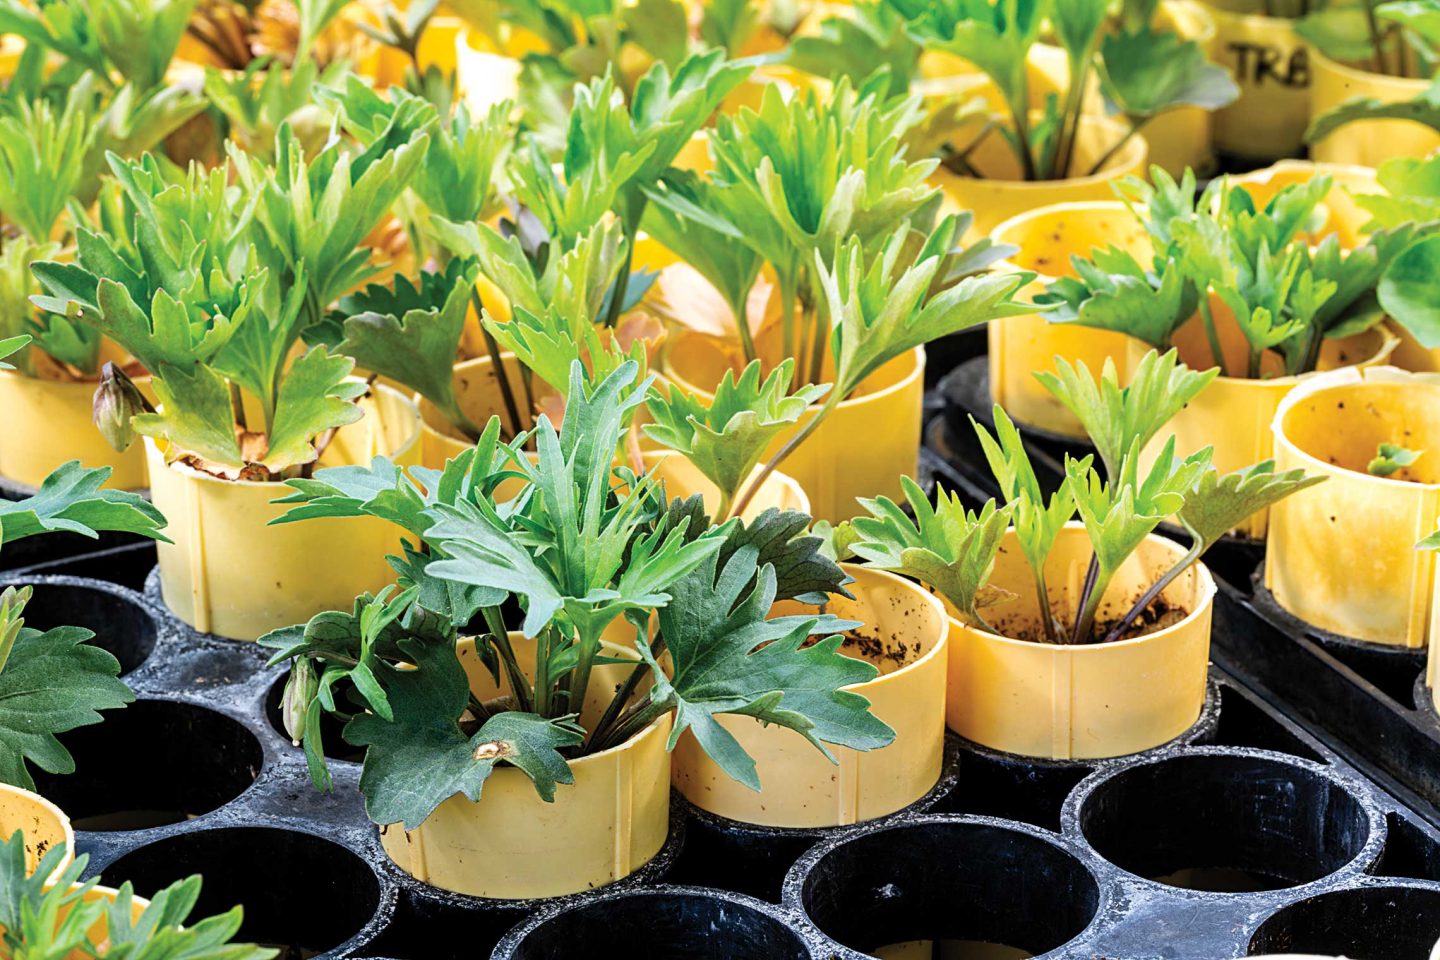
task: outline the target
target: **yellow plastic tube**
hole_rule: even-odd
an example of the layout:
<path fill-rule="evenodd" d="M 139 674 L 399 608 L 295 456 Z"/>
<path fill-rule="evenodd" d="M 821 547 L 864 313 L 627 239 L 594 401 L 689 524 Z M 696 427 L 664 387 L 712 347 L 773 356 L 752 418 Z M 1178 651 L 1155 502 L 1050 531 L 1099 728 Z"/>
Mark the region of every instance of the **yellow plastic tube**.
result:
<path fill-rule="evenodd" d="M 1317 229 L 1307 235 L 1310 242 L 1317 243 L 1330 233 L 1338 234 L 1341 244 L 1348 250 L 1364 244 L 1369 237 L 1361 229 L 1372 217 L 1355 200 L 1356 195 L 1380 193 L 1374 170 L 1363 166 L 1295 160 L 1283 160 L 1264 169 L 1231 178 L 1234 182 L 1243 185 L 1261 207 L 1287 186 L 1306 183 L 1316 176 L 1324 175 L 1332 178 L 1333 184 L 1323 203 L 1326 216 Z"/>
<path fill-rule="evenodd" d="M 918 347 L 886 364 L 865 380 L 853 396 L 839 404 L 822 425 L 781 464 L 784 471 L 798 482 L 811 501 L 813 517 L 834 522 L 849 519 L 857 512 L 856 498 L 884 495 L 898 500 L 903 496 L 899 482 L 900 475 L 913 475 L 917 468 L 924 388 L 924 350 Z M 744 369 L 739 349 L 686 331 L 675 337 L 666 358 L 666 373 L 675 385 L 709 402 L 726 369 Z M 773 455 L 794 433 L 790 430 L 776 438 L 766 455 Z M 800 419 L 795 429 L 800 429 L 820 410 L 814 405 Z"/>
<path fill-rule="evenodd" d="M 54 875 L 61 873 L 74 859 L 75 837 L 69 817 L 52 802 L 37 794 L 13 785 L 0 784 L 0 837 L 8 841 L 18 830 L 24 834 L 26 875 L 33 873 L 46 853 L 58 844 L 64 844 L 66 852 Z"/>
<path fill-rule="evenodd" d="M 1396 157 L 1424 157 L 1440 147 L 1440 134 L 1422 124 L 1401 120 L 1364 120 L 1350 123 L 1309 146 L 1311 159 L 1322 162 L 1377 167 L 1386 160 Z M 1312 46 L 1308 55 L 1312 73 L 1310 117 L 1315 119 L 1356 97 L 1372 98 L 1385 103 L 1413 100 L 1430 86 L 1428 79 L 1387 76 L 1331 59 Z"/>
<path fill-rule="evenodd" d="M 444 889 L 476 896 L 506 899 L 564 896 L 621 879 L 651 860 L 663 846 L 669 830 L 670 753 L 665 749 L 672 722 L 668 713 L 622 745 L 569 762 L 575 783 L 558 785 L 553 804 L 541 801 L 529 777 L 517 768 L 502 763 L 489 775 L 478 803 L 457 794 L 441 804 L 423 824 L 408 833 L 395 823 L 380 829 L 381 843 L 396 865 L 419 880 Z M 631 668 L 621 663 L 596 666 L 581 723 L 594 723 Z M 498 686 L 475 652 L 473 639 L 462 639 L 459 648 L 472 690 L 482 701 L 508 692 L 508 683 Z M 515 632 L 509 636 L 523 670 L 534 669 L 535 644 Z M 618 647 L 606 647 L 607 655 L 634 661 L 635 653 Z"/>
<path fill-rule="evenodd" d="M 1050 323 L 1044 314 L 1032 314 L 991 322 L 988 327 L 990 388 L 993 401 L 1002 405 L 1016 421 L 1054 433 L 1079 438 L 1085 435 L 1076 417 L 1034 378 L 1035 372 L 1053 370 L 1055 356 L 1082 362 L 1098 376 L 1107 357 L 1115 361 L 1123 379 L 1129 353 L 1129 338 L 1120 333 L 1075 325 Z M 1040 274 L 1020 296 L 1027 298 L 1039 293 L 1056 278 L 1074 276 L 1072 257 L 1089 255 L 1095 248 L 1113 245 L 1132 253 L 1143 264 L 1151 256 L 1151 242 L 1143 227 L 1122 203 L 1113 200 L 1049 205 L 1015 216 L 997 226 L 991 234 L 996 243 L 1014 245 L 1020 249 L 1003 265 Z"/>
<path fill-rule="evenodd" d="M 195 629 L 235 640 L 254 640 L 270 630 L 307 621 L 315 613 L 331 609 L 349 609 L 358 593 L 379 590 L 394 581 L 395 573 L 384 558 L 401 550 L 398 527 L 376 518 L 319 519 L 267 527 L 267 523 L 291 508 L 271 502 L 294 491 L 280 482 L 228 482 L 179 463 L 167 463 L 161 446 L 146 438 L 153 502 L 170 521 L 166 532 L 175 543 L 157 545 L 162 598 L 173 613 Z M 321 467 L 367 463 L 382 454 L 405 466 L 419 461 L 419 416 L 413 403 L 395 390 L 377 385 L 364 403 L 365 417 L 338 432 L 320 460 Z"/>
<path fill-rule="evenodd" d="M 1001 636 L 951 620 L 947 722 L 951 730 L 978 744 L 1013 754 L 1054 759 L 1095 759 L 1122 756 L 1165 744 L 1196 723 L 1204 702 L 1215 584 L 1204 564 L 1195 564 L 1168 586 L 1161 596 L 1185 615 L 1178 622 L 1144 636 L 1106 644 L 1054 645 L 1032 640 L 1042 630 L 1032 574 L 1011 531 L 1003 542 L 990 582 L 1017 595 L 1015 600 L 982 611 Z M 1180 544 L 1152 534 L 1120 568 L 1101 602 L 1097 623 L 1116 620 L 1186 552 Z M 1092 551 L 1082 524 L 1073 521 L 1059 533 L 1046 570 L 1050 606 L 1062 622 L 1073 623 Z"/>
<path fill-rule="evenodd" d="M 1299 469 L 1327 479 L 1272 506 L 1266 548 L 1265 581 L 1279 605 L 1306 622 L 1333 633 L 1373 643 L 1419 649 L 1430 643 L 1436 554 L 1413 549 L 1417 542 L 1440 527 L 1440 379 L 1379 367 L 1362 371 L 1351 367 L 1314 377 L 1293 389 L 1277 408 L 1272 425 L 1277 470 Z M 1366 470 L 1382 442 L 1425 452 L 1414 465 L 1388 477 L 1371 476 Z"/>
<path fill-rule="evenodd" d="M 1210 48 L 1210 60 L 1230 71 L 1241 92 L 1238 101 L 1213 113 L 1213 142 L 1220 151 L 1257 160 L 1274 160 L 1298 154 L 1303 146 L 1303 133 L 1308 123 L 1311 75 L 1306 44 L 1293 29 L 1294 20 L 1231 11 L 1214 4 L 1208 4 L 1216 28 Z"/>
<path fill-rule="evenodd" d="M 5 429 L 0 432 L 0 476 L 30 487 L 38 487 L 49 473 L 67 461 L 78 459 L 87 467 L 111 466 L 113 471 L 105 486 L 117 489 L 144 489 L 148 484 L 144 452 L 137 443 L 124 453 L 116 452 L 97 429 L 91 419 L 96 382 L 62 382 L 25 376 L 15 371 L 0 371 L 0 408 L 5 414 Z M 144 388 L 148 393 L 148 377 L 140 379 Z"/>
<path fill-rule="evenodd" d="M 1310 375 L 1288 377 L 1279 375 L 1279 357 L 1267 354 L 1262 361 L 1262 379 L 1226 376 L 1217 377 L 1199 395 L 1174 416 L 1142 452 L 1141 470 L 1148 469 L 1172 433 L 1176 438 L 1176 453 L 1184 457 L 1207 446 L 1213 449 L 1212 463 L 1222 475 L 1271 458 L 1274 454 L 1271 424 L 1283 398 Z M 1325 340 L 1316 369 L 1323 371 L 1352 366 L 1366 367 L 1385 363 L 1396 342 L 1381 325 L 1349 338 Z M 1227 310 L 1216 300 L 1212 309 L 1227 371 L 1245 371 L 1246 349 L 1243 337 Z M 1203 331 L 1202 322 L 1198 316 L 1178 330 L 1174 342 L 1182 361 L 1197 370 L 1216 366 Z M 1252 515 L 1237 531 L 1256 539 L 1265 537 L 1267 512 Z M 1132 366 L 1150 347 L 1132 340 Z"/>
<path fill-rule="evenodd" d="M 868 753 L 832 746 L 839 763 L 834 765 L 793 730 L 763 726 L 751 718 L 723 716 L 716 719 L 755 760 L 762 787 L 760 794 L 734 781 L 702 751 L 692 734 L 682 735 L 674 753 L 674 785 L 689 801 L 704 810 L 742 822 L 792 828 L 849 825 L 892 813 L 922 798 L 938 781 L 943 763 L 947 620 L 942 603 L 907 579 L 867 567 L 847 564 L 845 570 L 857 579 L 847 587 L 856 599 L 837 598 L 825 608 L 836 616 L 864 622 L 855 633 L 859 641 L 842 648 L 846 654 L 871 661 L 882 673 L 867 683 L 845 688 L 870 700 L 872 712 L 897 732 L 891 745 Z M 811 613 L 815 608 L 789 602 L 776 605 L 775 615 Z"/>
<path fill-rule="evenodd" d="M 941 164 L 931 176 L 930 183 L 945 193 L 944 212 L 972 211 L 974 219 L 965 239 L 968 243 L 988 235 L 996 226 L 1014 216 L 1039 207 L 1069 202 L 1114 200 L 1112 182 L 1128 176 L 1145 176 L 1148 148 L 1144 135 L 1134 136 L 1098 173 L 1051 181 L 1024 181 L 1010 145 L 998 131 L 991 132 L 975 149 L 970 158 L 974 167 L 984 175 L 983 179 L 957 175 Z M 1088 171 L 1107 149 L 1123 137 L 1126 127 L 1108 118 L 1088 116 L 1081 122 L 1076 144 L 1074 170 Z"/>

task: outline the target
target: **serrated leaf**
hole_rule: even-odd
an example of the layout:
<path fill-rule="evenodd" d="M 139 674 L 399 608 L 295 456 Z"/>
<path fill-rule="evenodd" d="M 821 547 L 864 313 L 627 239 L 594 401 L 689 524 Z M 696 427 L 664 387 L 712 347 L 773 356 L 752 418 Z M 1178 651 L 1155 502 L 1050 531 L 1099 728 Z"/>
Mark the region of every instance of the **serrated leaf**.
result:
<path fill-rule="evenodd" d="M 504 762 L 519 767 L 531 778 L 541 799 L 552 801 L 556 785 L 573 783 L 573 775 L 559 750 L 580 745 L 584 732 L 569 717 L 551 720 L 532 714 L 510 711 L 493 715 L 472 735 L 466 737 L 458 722 L 468 703 L 468 680 L 451 643 L 406 641 L 401 648 L 414 669 L 400 670 L 385 664 L 379 668 L 393 708 L 394 721 L 386 721 L 371 714 L 360 714 L 345 726 L 346 741 L 367 748 L 360 784 L 370 818 L 380 824 L 401 823 L 407 830 L 419 827 L 442 802 L 457 794 L 478 802 L 485 782 L 497 764 Z"/>
<path fill-rule="evenodd" d="M 295 360 L 281 383 L 272 426 L 268 436 L 268 448 L 262 463 L 273 472 L 313 461 L 318 456 L 313 442 L 323 432 L 357 422 L 364 413 L 354 401 L 367 391 L 363 382 L 346 379 L 355 365 L 348 357 L 330 355 L 323 346 L 316 346 Z"/>
<path fill-rule="evenodd" d="M 1385 312 L 1429 350 L 1440 346 L 1440 278 L 1440 236 L 1429 236 L 1418 241 L 1395 256 L 1379 281 L 1376 290 L 1379 302 Z"/>
<path fill-rule="evenodd" d="M 63 464 L 45 478 L 36 494 L 20 501 L 0 500 L 0 543 L 8 544 L 25 537 L 47 532 L 70 532 L 93 538 L 101 531 L 116 531 L 136 534 L 165 542 L 170 542 L 160 531 L 166 524 L 165 518 L 148 500 L 134 493 L 100 488 L 112 473 L 109 467 L 85 468 L 76 460 Z"/>
<path fill-rule="evenodd" d="M 864 750 L 881 748 L 894 740 L 894 731 L 869 712 L 866 698 L 841 688 L 868 681 L 879 673 L 873 665 L 841 654 L 842 637 L 830 636 L 809 645 L 809 638 L 856 626 L 826 615 L 767 618 L 775 598 L 774 568 L 757 566 L 758 550 L 749 545 L 735 552 L 722 567 L 714 554 L 673 586 L 674 601 L 656 613 L 673 667 L 668 672 L 658 667 L 643 636 L 637 641 L 654 677 L 653 702 L 674 707 L 675 717 L 670 746 L 688 729 L 708 755 L 732 777 L 758 791 L 761 787 L 753 760 L 714 717 L 721 714 L 747 716 L 794 730 L 833 760 L 826 743 Z"/>
<path fill-rule="evenodd" d="M 157 412 L 135 415 L 131 421 L 136 433 L 166 441 L 172 448 L 172 456 L 191 453 L 211 462 L 238 470 L 245 464 L 234 428 L 232 398 L 225 380 L 207 366 L 196 364 L 189 370 L 168 365 L 152 368 L 152 385 L 159 401 Z"/>
<path fill-rule="evenodd" d="M 1106 34 L 1100 42 L 1102 91 L 1111 106 L 1133 120 L 1142 122 L 1170 110 L 1186 106 L 1215 110 L 1233 102 L 1239 97 L 1239 89 L 1228 70 L 1207 61 L 1204 50 L 1195 41 L 1183 40 L 1172 31 L 1155 31 L 1146 26 L 1138 31 Z"/>
<path fill-rule="evenodd" d="M 1290 495 L 1324 480 L 1324 476 L 1308 476 L 1300 469 L 1274 473 L 1274 460 L 1267 460 L 1244 469 L 1220 476 L 1213 468 L 1204 472 L 1194 487 L 1186 494 L 1184 504 L 1178 515 L 1180 521 L 1200 543 L 1201 553 L 1251 516 L 1269 507 Z"/>
<path fill-rule="evenodd" d="M 736 552 L 749 546 L 757 550 L 756 567 L 769 567 L 774 571 L 776 601 L 793 600 L 819 606 L 829 602 L 833 595 L 851 596 L 844 586 L 852 580 L 831 555 L 825 552 L 826 542 L 822 537 L 809 535 L 810 517 L 805 513 L 771 507 L 747 523 L 742 520 L 736 523 L 718 554 L 718 563 L 722 568 Z"/>

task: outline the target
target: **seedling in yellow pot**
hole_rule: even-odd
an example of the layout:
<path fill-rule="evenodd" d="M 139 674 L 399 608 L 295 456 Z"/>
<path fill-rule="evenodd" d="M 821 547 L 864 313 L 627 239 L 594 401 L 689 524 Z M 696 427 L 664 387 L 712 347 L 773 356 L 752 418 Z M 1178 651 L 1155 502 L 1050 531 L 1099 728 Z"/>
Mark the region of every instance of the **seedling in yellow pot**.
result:
<path fill-rule="evenodd" d="M 397 862 L 433 883 L 487 896 L 545 896 L 615 879 L 655 856 L 667 832 L 669 749 L 687 731 L 730 776 L 759 790 L 754 762 L 715 719 L 731 713 L 796 731 L 824 753 L 829 743 L 864 750 L 889 744 L 894 732 L 869 713 L 866 699 L 840 689 L 875 677 L 876 667 L 842 654 L 840 633 L 857 625 L 826 614 L 769 617 L 777 599 L 814 601 L 843 592 L 844 573 L 792 517 L 773 511 L 754 520 L 711 525 L 698 498 L 669 501 L 656 477 L 610 467 L 628 418 L 649 388 L 630 361 L 596 384 L 576 362 L 561 430 L 542 417 L 533 438 L 538 460 L 502 441 L 494 419 L 477 445 L 439 471 L 412 470 L 408 478 L 389 464 L 321 471 L 313 480 L 297 480 L 290 519 L 378 515 L 400 523 L 416 541 L 396 563 L 399 590 L 357 600 L 354 613 L 331 612 L 263 640 L 295 664 L 284 703 L 291 736 L 304 741 L 316 783 L 327 785 L 318 718 L 327 710 L 346 719 L 345 739 L 367 749 L 361 784 L 372 820 L 391 827 L 384 842 Z M 520 632 L 507 632 L 499 604 L 513 596 L 524 613 Z M 499 505 L 491 494 L 509 476 L 523 480 L 524 492 Z M 488 631 L 457 651 L 457 633 L 478 616 Z M 549 863 L 536 850 L 563 848 L 572 855 L 564 866 Z M 351 705 L 335 695 L 340 680 L 352 683 L 358 699 Z M 616 756 L 629 757 L 630 775 L 606 773 Z M 632 837 L 618 862 L 614 836 Z M 633 647 L 608 646 L 605 637 L 628 638 Z M 460 870 L 456 855 L 483 865 Z M 536 799 L 557 804 L 552 815 Z"/>
<path fill-rule="evenodd" d="M 83 854 L 61 870 L 67 852 L 64 843 L 50 849 L 35 871 L 26 871 L 24 835 L 19 832 L 0 841 L 0 951 L 7 956 L 66 960 L 70 958 L 136 958 L 185 957 L 191 960 L 271 960 L 279 951 L 232 941 L 242 926 L 243 910 L 238 906 L 223 914 L 203 919 L 190 919 L 201 892 L 202 878 L 196 875 L 170 885 L 147 900 L 136 896 L 129 881 L 117 889 L 98 886 L 99 877 L 81 882 L 89 857 Z"/>
<path fill-rule="evenodd" d="M 888 498 L 862 502 L 870 515 L 855 519 L 846 537 L 853 552 L 881 568 L 914 575 L 948 600 L 953 615 L 948 723 L 963 736 L 1001 750 L 1058 757 L 1113 756 L 1160 744 L 1193 724 L 1203 700 L 1213 582 L 1198 561 L 1207 549 L 1243 518 L 1316 481 L 1297 471 L 1276 475 L 1268 462 L 1223 477 L 1211 466 L 1208 448 L 1181 460 L 1169 440 L 1151 466 L 1141 468 L 1139 452 L 1176 408 L 1198 392 L 1213 374 L 1199 374 L 1153 352 L 1144 358 L 1129 385 L 1121 389 L 1112 365 L 1098 378 L 1061 362 L 1046 383 L 1086 424 L 1109 479 L 1102 479 L 1089 458 L 1066 460 L 1066 476 L 1058 490 L 1046 501 L 1013 424 L 997 405 L 995 437 L 975 426 L 1006 503 L 988 502 L 977 514 L 943 491 L 932 506 L 917 486 L 907 481 L 907 500 L 913 517 Z M 1173 516 L 1191 537 L 1188 551 L 1155 535 L 1158 525 Z M 1055 701 L 1016 717 L 1014 703 L 1049 696 Z M 1135 690 L 1126 670 L 1150 670 L 1147 689 Z"/>

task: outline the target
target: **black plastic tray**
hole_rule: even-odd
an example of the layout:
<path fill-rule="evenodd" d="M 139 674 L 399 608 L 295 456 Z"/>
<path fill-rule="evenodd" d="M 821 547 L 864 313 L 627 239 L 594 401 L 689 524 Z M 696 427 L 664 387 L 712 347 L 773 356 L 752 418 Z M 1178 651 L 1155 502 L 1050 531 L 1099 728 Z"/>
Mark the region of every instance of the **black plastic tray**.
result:
<path fill-rule="evenodd" d="M 875 823 L 829 831 L 764 831 L 698 815 L 677 797 L 670 843 L 657 861 L 624 882 L 572 897 L 517 904 L 447 894 L 417 883 L 387 860 L 357 794 L 358 764 L 336 761 L 334 794 L 313 791 L 300 752 L 275 728 L 282 675 L 256 646 L 195 635 L 145 595 L 114 583 L 52 575 L 38 578 L 31 625 L 86 625 L 123 663 L 140 700 L 102 723 L 64 736 L 77 760 L 76 774 L 42 779 L 39 788 L 77 819 L 77 845 L 110 884 L 133 879 L 142 892 L 194 871 L 207 875 L 202 909 L 247 904 L 245 938 L 287 946 L 287 957 L 482 958 L 518 923 L 495 956 L 561 958 L 634 957 L 858 957 L 878 946 L 911 940 L 1004 940 L 1047 958 L 1212 960 L 1248 955 L 1251 945 L 1396 960 L 1425 956 L 1440 932 L 1440 831 L 1325 743 L 1217 667 L 1206 715 L 1181 742 L 1139 756 L 1095 764 L 1024 761 L 951 739 L 947 776 L 924 803 Z M 1243 893 L 1194 890 L 1143 879 L 1186 871 L 1191 885 L 1263 887 Z"/>

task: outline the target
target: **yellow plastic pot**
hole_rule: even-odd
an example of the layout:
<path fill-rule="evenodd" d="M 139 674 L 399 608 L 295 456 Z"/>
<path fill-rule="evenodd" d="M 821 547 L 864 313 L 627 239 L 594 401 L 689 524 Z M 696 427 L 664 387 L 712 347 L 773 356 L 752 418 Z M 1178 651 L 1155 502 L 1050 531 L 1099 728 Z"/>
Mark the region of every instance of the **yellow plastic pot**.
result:
<path fill-rule="evenodd" d="M 0 474 L 10 481 L 37 488 L 49 473 L 67 461 L 78 459 L 87 467 L 111 466 L 113 471 L 105 486 L 117 489 L 144 489 L 148 484 L 144 452 L 136 445 L 122 454 L 113 449 L 95 426 L 92 418 L 93 400 L 97 384 L 93 382 L 55 381 L 26 376 L 16 371 L 0 371 L 0 410 L 5 411 L 5 429 L 0 432 Z M 148 393 L 148 377 L 141 378 L 142 388 Z"/>
<path fill-rule="evenodd" d="M 503 899 L 549 897 L 575 893 L 621 879 L 651 860 L 664 844 L 669 828 L 670 755 L 665 748 L 672 721 L 667 714 L 620 746 L 571 761 L 574 784 L 557 786 L 553 804 L 541 801 L 529 777 L 515 767 L 499 764 L 484 784 L 481 799 L 474 803 L 458 793 L 446 801 L 419 827 L 407 832 L 397 823 L 380 829 L 382 846 L 401 869 L 427 884 L 464 894 Z M 581 723 L 593 723 L 632 668 L 621 664 L 596 666 Z M 460 640 L 460 655 L 474 693 L 483 700 L 508 692 L 508 684 L 498 685 L 474 652 L 474 640 Z M 533 669 L 535 645 L 515 632 L 509 635 L 523 670 Z M 634 660 L 634 652 L 607 646 L 609 656 Z"/>
<path fill-rule="evenodd" d="M 1232 178 L 1232 182 L 1243 185 L 1261 207 L 1288 185 L 1307 183 L 1316 176 L 1324 175 L 1332 178 L 1332 187 L 1322 203 L 1326 215 L 1319 227 L 1308 235 L 1310 243 L 1318 243 L 1331 233 L 1337 234 L 1342 245 L 1348 250 L 1363 245 L 1369 238 L 1361 229 L 1372 217 L 1355 200 L 1356 196 L 1380 192 L 1374 169 L 1361 166 L 1293 160 L 1284 160 L 1266 168 Z"/>
<path fill-rule="evenodd" d="M 857 579 L 847 587 L 856 599 L 835 598 L 825 611 L 865 624 L 855 632 L 860 642 L 841 648 L 849 655 L 871 661 L 882 671 L 873 681 L 845 688 L 868 698 L 873 713 L 896 731 L 894 743 L 869 753 L 832 746 L 839 764 L 833 764 L 794 731 L 765 726 L 750 718 L 723 716 L 716 719 L 755 760 L 763 790 L 758 793 L 734 781 L 702 751 L 692 734 L 682 735 L 673 755 L 674 786 L 696 807 L 737 821 L 778 827 L 809 828 L 849 825 L 892 813 L 922 798 L 939 780 L 943 758 L 947 620 L 942 603 L 909 580 L 864 566 L 846 564 L 846 571 Z M 776 606 L 776 615 L 809 613 L 815 608 L 787 601 Z"/>
<path fill-rule="evenodd" d="M 379 590 L 394 581 L 394 572 L 384 558 L 401 550 L 397 526 L 375 518 L 320 519 L 267 527 L 267 523 L 291 508 L 271 502 L 294 491 L 283 483 L 228 481 L 167 460 L 160 444 L 146 438 L 153 502 L 170 521 L 166 531 L 175 543 L 157 545 L 162 599 L 173 613 L 195 629 L 235 640 L 254 640 L 270 630 L 307 621 L 315 613 L 331 609 L 349 609 L 358 593 Z M 383 454 L 403 465 L 418 462 L 419 415 L 413 403 L 395 390 L 377 385 L 364 403 L 365 417 L 339 431 L 320 459 L 320 467 L 366 463 Z"/>
<path fill-rule="evenodd" d="M 1097 376 L 1108 357 L 1123 371 L 1129 354 L 1129 338 L 1121 333 L 1068 324 L 1051 324 L 1045 314 L 1033 314 L 995 321 L 988 325 L 990 390 L 994 402 L 1001 404 L 1015 421 L 1054 433 L 1079 438 L 1085 435 L 1076 417 L 1035 379 L 1034 372 L 1053 369 L 1055 356 L 1063 356 L 1072 363 L 1082 360 Z M 1146 231 L 1124 205 L 1117 201 L 1053 204 L 1009 218 L 990 233 L 996 243 L 1014 245 L 1020 249 L 1003 265 L 1040 274 L 1020 296 L 1029 298 L 1044 291 L 1046 285 L 1057 278 L 1074 276 L 1072 256 L 1086 257 L 1096 248 L 1115 244 L 1146 263 L 1153 249 Z"/>
<path fill-rule="evenodd" d="M 1273 160 L 1298 154 L 1303 149 L 1303 134 L 1309 120 L 1311 80 L 1307 46 L 1294 30 L 1294 20 L 1228 10 L 1212 3 L 1208 6 L 1216 27 L 1210 50 L 1210 60 L 1230 71 L 1241 93 L 1237 101 L 1213 113 L 1213 142 L 1223 152 L 1258 160 Z"/>
<path fill-rule="evenodd" d="M 1142 452 L 1141 469 L 1147 469 L 1172 433 L 1176 439 L 1176 453 L 1184 457 L 1209 445 L 1213 450 L 1213 462 L 1219 473 L 1230 473 L 1274 456 L 1271 423 L 1282 400 L 1297 385 L 1312 375 L 1293 377 L 1279 376 L 1280 358 L 1268 353 L 1262 361 L 1262 379 L 1220 376 L 1213 380 L 1199 395 L 1176 414 Z M 1324 371 L 1353 366 L 1366 367 L 1385 363 L 1396 342 L 1382 326 L 1344 339 L 1327 339 L 1322 346 L 1316 370 Z M 1201 371 L 1216 366 L 1198 316 L 1179 329 L 1173 342 L 1183 362 Z M 1229 312 L 1216 301 L 1212 301 L 1216 327 L 1227 369 L 1243 371 L 1246 365 L 1246 345 Z M 1246 536 L 1259 539 L 1266 535 L 1266 512 L 1252 515 L 1237 531 Z M 1131 364 L 1137 363 L 1149 346 L 1132 340 Z"/>
<path fill-rule="evenodd" d="M 1011 530 L 1003 542 L 989 583 L 1017 594 L 1015 600 L 982 611 L 999 635 L 951 620 L 947 722 L 951 730 L 978 744 L 1013 754 L 1054 759 L 1094 759 L 1123 756 L 1165 744 L 1195 724 L 1204 703 L 1215 584 L 1207 568 L 1197 562 L 1167 587 L 1161 596 L 1185 615 L 1177 623 L 1143 636 L 1107 644 L 1055 645 L 1030 640 L 1042 631 L 1032 575 Z M 1144 592 L 1182 557 L 1186 549 L 1173 541 L 1152 534 L 1117 572 L 1101 603 L 1097 623 L 1120 618 Z M 1090 542 L 1082 524 L 1073 521 L 1060 532 L 1046 569 L 1050 606 L 1063 623 L 1073 623 L 1091 554 Z"/>
<path fill-rule="evenodd" d="M 813 517 L 834 522 L 849 519 L 856 513 L 856 498 L 884 495 L 897 500 L 903 496 L 899 482 L 900 475 L 914 475 L 917 468 L 923 402 L 925 353 L 919 346 L 912 351 L 887 363 L 863 382 L 854 395 L 839 404 L 822 425 L 783 462 L 782 469 L 799 483 L 811 502 Z M 738 344 L 733 348 L 689 331 L 675 337 L 666 358 L 666 371 L 673 384 L 709 402 L 726 369 L 738 372 L 744 367 Z M 778 452 L 794 431 L 803 427 L 820 409 L 814 405 L 791 430 L 779 435 L 766 454 Z"/>
<path fill-rule="evenodd" d="M 1404 120 L 1365 120 L 1350 123 L 1310 145 L 1310 158 L 1323 162 L 1378 167 L 1383 161 L 1396 157 L 1424 157 L 1440 146 L 1440 134 L 1424 125 Z M 1355 98 L 1371 98 L 1384 103 L 1410 101 L 1425 91 L 1431 83 L 1427 79 L 1387 76 L 1331 59 L 1312 46 L 1308 55 L 1312 71 L 1310 116 L 1312 120 Z"/>
<path fill-rule="evenodd" d="M 0 783 L 0 837 L 8 841 L 18 830 L 24 833 L 26 874 L 32 874 L 48 851 L 58 844 L 64 844 L 66 852 L 63 859 L 56 867 L 55 874 L 62 872 L 74 859 L 75 837 L 69 817 L 53 803 L 37 794 L 16 786 Z"/>
<path fill-rule="evenodd" d="M 1292 390 L 1276 410 L 1272 427 L 1277 470 L 1303 468 L 1307 474 L 1327 477 L 1325 482 L 1297 493 L 1271 508 L 1264 579 L 1279 605 L 1306 622 L 1324 630 L 1373 643 L 1420 649 L 1430 641 L 1436 554 L 1414 549 L 1414 544 L 1440 527 L 1440 380 L 1384 367 L 1361 371 L 1351 368 L 1314 377 Z M 1369 475 L 1366 468 L 1383 441 L 1426 452 L 1414 465 L 1386 478 Z"/>
<path fill-rule="evenodd" d="M 1068 202 L 1113 200 L 1112 182 L 1128 176 L 1144 176 L 1148 151 L 1145 135 L 1134 136 L 1098 173 L 1052 181 L 1024 181 L 1018 163 L 1007 141 L 997 129 L 988 134 L 969 156 L 973 166 L 984 175 L 983 179 L 957 175 L 941 164 L 931 176 L 930 183 L 944 190 L 944 212 L 972 211 L 974 218 L 966 238 L 967 243 L 986 236 L 1004 220 L 1039 207 Z M 1082 120 L 1076 143 L 1074 170 L 1086 171 L 1124 135 L 1126 127 L 1108 118 L 1088 116 Z"/>

